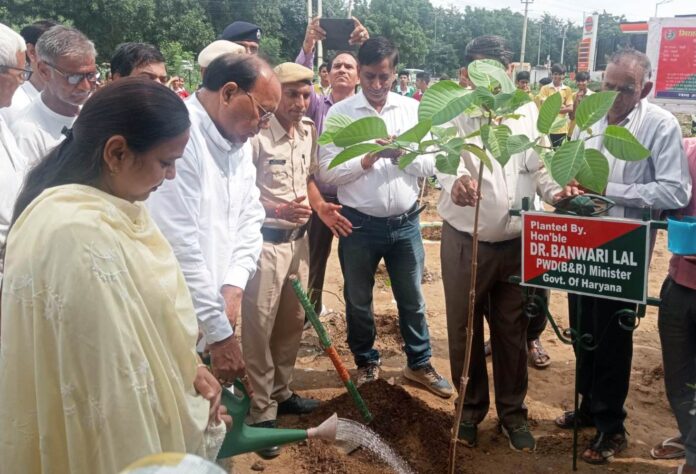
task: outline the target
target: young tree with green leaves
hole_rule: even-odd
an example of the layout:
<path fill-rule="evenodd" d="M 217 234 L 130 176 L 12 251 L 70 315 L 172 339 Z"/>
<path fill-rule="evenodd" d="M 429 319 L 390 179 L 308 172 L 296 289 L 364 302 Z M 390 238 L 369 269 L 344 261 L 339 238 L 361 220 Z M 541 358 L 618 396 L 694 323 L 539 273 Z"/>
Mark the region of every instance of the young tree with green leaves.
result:
<path fill-rule="evenodd" d="M 540 139 L 533 140 L 522 134 L 513 135 L 509 127 L 500 122 L 506 119 L 519 119 L 518 109 L 531 100 L 528 94 L 517 89 L 500 63 L 490 60 L 478 60 L 468 66 L 469 77 L 476 89 L 465 89 L 450 81 L 439 82 L 426 91 L 419 105 L 419 121 L 415 126 L 396 137 L 389 137 L 385 123 L 378 117 L 366 117 L 353 121 L 344 115 L 331 116 L 319 141 L 323 145 L 332 144 L 342 149 L 333 159 L 329 168 L 370 153 L 392 150 L 401 151 L 398 166 L 402 169 L 423 153 L 435 153 L 437 170 L 446 174 L 456 174 L 463 153 L 474 155 L 479 161 L 478 177 L 480 182 L 485 169 L 492 170 L 492 159 L 504 167 L 513 154 L 533 149 L 541 156 L 552 178 L 562 187 L 576 182 L 588 190 L 601 193 L 608 183 L 609 167 L 607 157 L 595 149 L 585 149 L 584 140 L 569 140 L 555 151 Z M 469 313 L 467 333 L 467 346 L 459 392 L 464 395 L 469 380 L 476 286 L 478 243 L 478 220 L 481 196 L 479 187 L 475 201 L 475 218 L 472 246 L 471 283 L 469 290 Z M 615 158 L 623 160 L 639 160 L 647 158 L 650 153 L 625 128 L 609 125 L 603 133 L 603 145 Z M 617 96 L 617 92 L 600 92 L 589 97 L 581 103 L 576 112 L 576 125 L 593 137 L 592 127 L 606 115 Z M 545 101 L 540 111 L 536 126 L 541 135 L 548 135 L 554 128 L 561 105 L 561 95 L 555 94 Z M 461 114 L 482 117 L 482 127 L 467 136 L 458 136 L 456 129 L 448 123 Z M 464 396 L 460 396 L 450 445 L 450 472 L 454 473 L 456 454 L 456 442 L 462 413 Z M 473 137 L 480 137 L 480 145 L 474 141 Z"/>

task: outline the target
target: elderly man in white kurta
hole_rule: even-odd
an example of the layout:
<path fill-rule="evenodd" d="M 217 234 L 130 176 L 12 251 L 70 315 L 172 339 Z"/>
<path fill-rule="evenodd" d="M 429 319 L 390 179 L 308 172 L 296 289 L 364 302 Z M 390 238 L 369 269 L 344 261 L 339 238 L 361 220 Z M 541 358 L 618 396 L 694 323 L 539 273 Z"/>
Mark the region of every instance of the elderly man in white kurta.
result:
<path fill-rule="evenodd" d="M 244 289 L 256 270 L 263 242 L 260 230 L 265 218 L 265 212 L 260 202 L 249 138 L 265 128 L 280 99 L 280 86 L 270 67 L 257 57 L 227 53 L 214 60 L 207 69 L 202 88 L 186 101 L 192 123 L 191 136 L 183 157 L 177 165 L 177 178 L 163 185 L 161 190 L 151 196 L 147 203 L 155 220 L 174 249 L 192 295 L 203 337 L 202 349 L 207 344 L 210 350 L 214 374 L 224 383 L 232 383 L 235 377 L 241 377 L 246 373 L 239 343 L 233 334 L 240 312 Z"/>

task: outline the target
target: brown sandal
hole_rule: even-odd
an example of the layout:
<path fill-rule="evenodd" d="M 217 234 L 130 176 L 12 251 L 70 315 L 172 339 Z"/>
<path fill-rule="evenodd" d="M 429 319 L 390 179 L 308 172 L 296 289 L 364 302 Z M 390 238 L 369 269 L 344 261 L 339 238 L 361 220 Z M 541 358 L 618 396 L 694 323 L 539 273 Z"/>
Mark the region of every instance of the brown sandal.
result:
<path fill-rule="evenodd" d="M 528 342 L 528 349 L 529 359 L 532 366 L 538 369 L 543 369 L 547 367 L 552 363 L 550 357 L 543 347 L 539 339 L 538 338 Z"/>
<path fill-rule="evenodd" d="M 597 432 L 591 444 L 581 455 L 582 460 L 588 463 L 597 465 L 606 464 L 613 461 L 615 456 L 627 448 L 627 439 L 625 433 L 618 433 L 610 434 L 602 432 Z"/>

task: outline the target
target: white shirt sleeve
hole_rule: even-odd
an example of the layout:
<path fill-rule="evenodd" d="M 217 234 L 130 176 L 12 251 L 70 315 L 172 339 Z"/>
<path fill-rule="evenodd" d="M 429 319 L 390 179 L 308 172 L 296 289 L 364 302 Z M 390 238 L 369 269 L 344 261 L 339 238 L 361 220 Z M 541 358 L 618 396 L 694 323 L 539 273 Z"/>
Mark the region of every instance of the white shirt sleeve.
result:
<path fill-rule="evenodd" d="M 177 174 L 175 179 L 164 183 L 162 187 L 151 195 L 147 202 L 153 218 L 171 245 L 178 260 L 191 294 L 199 325 L 208 343 L 220 341 L 227 338 L 234 333 L 225 313 L 225 305 L 219 288 L 209 270 L 200 245 L 199 222 L 199 212 L 202 193 L 201 171 L 190 142 L 183 156 L 176 164 Z"/>
<path fill-rule="evenodd" d="M 263 244 L 263 239 L 260 231 L 265 219 L 265 211 L 260 201 L 260 192 L 256 185 L 256 169 L 249 155 L 244 156 L 243 170 L 244 184 L 246 189 L 244 201 L 241 205 L 242 210 L 237 225 L 238 232 L 235 239 L 229 266 L 223 281 L 223 285 L 231 285 L 244 289 L 249 279 L 254 275 Z"/>

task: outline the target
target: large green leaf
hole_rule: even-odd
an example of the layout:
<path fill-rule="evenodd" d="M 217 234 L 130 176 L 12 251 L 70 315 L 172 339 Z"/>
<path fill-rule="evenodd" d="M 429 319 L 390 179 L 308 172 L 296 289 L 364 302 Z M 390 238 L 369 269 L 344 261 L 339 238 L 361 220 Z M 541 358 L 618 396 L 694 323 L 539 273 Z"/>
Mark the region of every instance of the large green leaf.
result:
<path fill-rule="evenodd" d="M 565 141 L 556 151 L 551 163 L 550 172 L 552 177 L 559 185 L 564 186 L 574 179 L 579 169 L 581 168 L 584 161 L 584 142 L 580 140 L 574 141 Z"/>
<path fill-rule="evenodd" d="M 352 117 L 342 114 L 336 114 L 328 117 L 325 123 L 323 132 L 318 140 L 318 144 L 324 146 L 333 143 L 333 139 L 336 132 L 350 125 L 353 121 Z"/>
<path fill-rule="evenodd" d="M 417 158 L 420 154 L 419 152 L 410 152 L 401 156 L 399 160 L 399 167 L 402 171 L 405 168 Z"/>
<path fill-rule="evenodd" d="M 462 148 L 463 150 L 468 152 L 476 156 L 479 160 L 483 162 L 486 167 L 492 172 L 493 171 L 492 164 L 491 160 L 486 151 L 476 145 L 472 144 L 464 144 Z"/>
<path fill-rule="evenodd" d="M 494 158 L 504 167 L 511 155 L 508 150 L 508 140 L 511 134 L 510 128 L 504 125 L 494 126 L 486 124 L 481 127 L 481 137 L 485 146 Z"/>
<path fill-rule="evenodd" d="M 334 114 L 329 116 L 326 120 L 324 124 L 324 131 L 335 132 L 350 125 L 354 120 L 354 119 L 347 115 L 343 114 Z"/>
<path fill-rule="evenodd" d="M 497 115 L 503 115 L 512 113 L 518 109 L 518 108 L 532 100 L 528 93 L 517 88 L 513 93 L 500 93 L 495 96 L 495 100 L 494 109 Z"/>
<path fill-rule="evenodd" d="M 600 152 L 594 149 L 589 148 L 584 151 L 584 159 L 582 165 L 577 173 L 576 178 L 579 183 L 586 188 L 599 194 L 602 194 L 607 186 L 609 173 L 609 166 L 607 158 Z"/>
<path fill-rule="evenodd" d="M 638 142 L 631 132 L 625 128 L 614 125 L 610 125 L 605 129 L 603 142 L 608 151 L 616 158 L 627 161 L 639 161 L 650 157 L 650 151 Z"/>
<path fill-rule="evenodd" d="M 443 127 L 437 126 L 433 126 L 431 130 L 432 135 L 439 138 L 449 138 L 457 135 L 458 131 L 458 126 Z"/>
<path fill-rule="evenodd" d="M 557 92 L 545 100 L 540 109 L 537 124 L 537 128 L 540 133 L 549 134 L 553 128 L 552 128 L 561 108 L 562 100 L 560 93 Z"/>
<path fill-rule="evenodd" d="M 329 165 L 329 169 L 333 168 L 353 158 L 364 155 L 364 154 L 381 150 L 386 149 L 387 147 L 372 143 L 360 143 L 346 148 L 336 155 Z"/>
<path fill-rule="evenodd" d="M 426 119 L 432 119 L 434 125 L 438 125 L 447 121 L 437 123 L 433 119 L 436 114 L 441 113 L 447 107 L 449 103 L 456 99 L 471 93 L 471 90 L 464 89 L 453 81 L 439 81 L 427 89 L 420 101 L 418 111 L 418 118 L 420 122 Z"/>
<path fill-rule="evenodd" d="M 456 98 L 451 101 L 442 109 L 433 115 L 432 120 L 433 124 L 440 124 L 448 122 L 471 109 L 475 98 L 475 90 L 473 93 L 469 93 L 460 97 Z"/>
<path fill-rule="evenodd" d="M 474 105 L 492 110 L 495 106 L 495 95 L 487 89 L 483 88 L 477 88 L 471 95 L 471 101 Z"/>
<path fill-rule="evenodd" d="M 567 126 L 569 121 L 567 115 L 559 115 L 554 121 L 551 127 L 551 133 L 564 133 L 560 130 Z"/>
<path fill-rule="evenodd" d="M 485 88 L 492 91 L 496 90 L 500 87 L 500 92 L 505 93 L 511 93 L 515 91 L 515 86 L 500 62 L 488 59 L 474 61 L 468 65 L 467 72 L 470 80 L 478 88 Z"/>
<path fill-rule="evenodd" d="M 396 137 L 395 141 L 402 144 L 415 143 L 419 143 L 425 136 L 429 131 L 431 127 L 432 122 L 428 119 L 420 121 L 413 127 L 400 135 Z"/>
<path fill-rule="evenodd" d="M 466 140 L 462 137 L 455 137 L 447 141 L 440 142 L 440 146 L 442 150 L 450 154 L 460 154 L 462 147 Z"/>
<path fill-rule="evenodd" d="M 585 96 L 576 109 L 575 116 L 576 125 L 581 130 L 585 130 L 603 118 L 607 114 L 614 102 L 618 92 L 614 91 L 604 91 L 587 96 Z"/>
<path fill-rule="evenodd" d="M 333 141 L 336 146 L 342 147 L 346 147 L 376 139 L 387 139 L 389 135 L 385 123 L 380 117 L 368 116 L 355 121 L 346 127 L 336 132 Z"/>
<path fill-rule="evenodd" d="M 513 135 L 508 138 L 507 147 L 510 155 L 514 155 L 525 151 L 531 148 L 535 145 L 535 141 L 530 141 L 528 137 L 523 134 L 518 135 Z"/>
<path fill-rule="evenodd" d="M 550 150 L 539 147 L 534 147 L 537 152 L 541 158 L 543 163 L 549 174 L 551 169 L 551 164 L 553 160 L 555 154 L 555 150 Z"/>
<path fill-rule="evenodd" d="M 446 174 L 455 175 L 457 174 L 457 170 L 460 162 L 460 155 L 456 154 L 449 154 L 445 155 L 441 154 L 436 156 L 436 168 L 441 172 Z"/>

